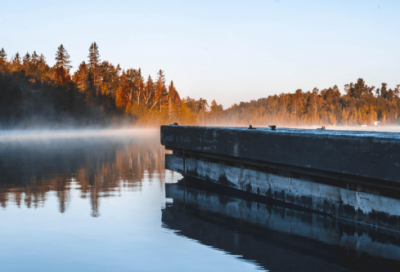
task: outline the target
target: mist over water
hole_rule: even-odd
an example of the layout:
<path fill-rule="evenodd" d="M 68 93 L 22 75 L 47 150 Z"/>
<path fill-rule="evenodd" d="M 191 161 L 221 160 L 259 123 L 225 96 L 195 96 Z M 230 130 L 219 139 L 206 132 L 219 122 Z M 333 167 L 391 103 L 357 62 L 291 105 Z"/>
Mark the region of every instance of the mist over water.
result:
<path fill-rule="evenodd" d="M 399 252 L 400 238 L 398 234 L 385 233 L 319 216 L 261 202 L 257 199 L 226 195 L 224 191 L 192 186 L 189 182 L 182 187 L 182 175 L 165 169 L 164 162 L 166 151 L 160 144 L 159 129 L 129 129 L 79 130 L 13 130 L 0 132 L 0 259 L 2 271 L 217 271 L 252 271 L 259 270 L 284 271 L 308 271 L 319 268 L 328 271 L 364 271 L 355 266 L 371 258 L 393 262 L 393 256 Z M 331 251 L 331 246 L 348 245 L 347 253 L 339 246 L 340 251 Z M 359 249 L 351 246 L 355 243 L 359 244 Z M 377 271 L 382 267 L 371 267 Z"/>
<path fill-rule="evenodd" d="M 96 201 L 103 195 L 112 196 L 114 190 L 124 186 L 136 186 L 136 181 L 140 181 L 147 177 L 152 177 L 155 173 L 163 182 L 164 168 L 163 164 L 164 150 L 158 143 L 158 136 L 155 130 L 120 130 L 116 131 L 106 130 L 102 131 L 31 131 L 23 133 L 15 132 L 0 134 L 0 170 L 2 174 L 0 178 L 2 190 L 2 206 L 7 205 L 7 200 L 13 201 L 19 205 L 23 202 L 30 207 L 32 198 L 38 204 L 45 201 L 47 193 L 57 189 L 60 200 L 60 211 L 64 211 L 65 201 L 70 201 L 67 195 L 72 184 L 78 185 L 82 192 L 82 196 L 91 198 L 93 214 L 98 214 Z"/>
<path fill-rule="evenodd" d="M 182 178 L 179 174 L 164 170 L 164 148 L 159 144 L 159 130 L 140 130 L 64 131 L 26 131 L 22 133 L 15 131 L 1 133 L 0 150 L 0 217 L 2 227 L 0 229 L 0 259 L 2 271 L 184 271 L 220 271 L 226 268 L 232 271 L 253 271 L 257 265 L 241 261 L 234 257 L 176 236 L 175 231 L 162 228 L 161 211 L 171 201 L 165 198 L 165 183 L 173 183 Z"/>
<path fill-rule="evenodd" d="M 15 130 L 6 130 L 0 131 L 0 142 L 18 141 L 25 140 L 41 140 L 62 139 L 85 138 L 113 137 L 117 137 L 122 138 L 126 137 L 147 138 L 152 138 L 154 139 L 158 137 L 159 131 L 158 129 L 144 128 L 123 128 L 119 129 L 75 129 L 53 130 L 49 129 Z"/>
<path fill-rule="evenodd" d="M 134 138 L 159 139 L 159 128 L 153 128 L 139 127 L 137 128 L 121 128 L 117 129 L 113 128 L 95 129 L 26 129 L 0 130 L 0 143 L 24 141 L 38 140 L 45 141 L 55 139 L 71 139 L 108 138 L 112 137 L 117 138 Z M 356 131 L 365 131 L 388 132 L 400 132 L 400 126 L 325 126 L 325 130 Z M 280 128 L 309 129 L 310 131 L 322 128 L 319 126 L 277 126 L 278 130 Z M 217 126 L 228 127 L 245 127 L 241 125 L 227 124 L 220 124 Z M 268 128 L 268 124 L 264 126 L 254 126 L 252 127 Z"/>

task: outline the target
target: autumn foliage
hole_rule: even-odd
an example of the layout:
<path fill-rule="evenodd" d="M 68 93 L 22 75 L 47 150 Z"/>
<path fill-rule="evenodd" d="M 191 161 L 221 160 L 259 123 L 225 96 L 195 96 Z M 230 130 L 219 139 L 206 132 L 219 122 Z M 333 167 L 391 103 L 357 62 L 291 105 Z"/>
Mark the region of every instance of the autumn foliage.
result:
<path fill-rule="evenodd" d="M 92 43 L 89 48 L 88 59 L 80 64 L 74 73 L 71 73 L 70 57 L 64 46 L 60 45 L 55 57 L 56 63 L 52 67 L 47 64 L 45 57 L 34 52 L 21 57 L 18 53 L 8 59 L 4 49 L 0 50 L 0 124 L 4 127 L 21 125 L 26 127 L 40 125 L 61 126 L 70 125 L 77 126 L 132 125 L 156 125 L 174 123 L 193 125 L 246 125 L 250 124 L 262 126 L 270 124 L 287 126 L 322 125 L 370 125 L 377 122 L 381 124 L 397 124 L 400 104 L 399 85 L 390 90 L 385 82 L 378 88 L 366 85 L 363 79 L 358 79 L 356 83 L 350 83 L 345 86 L 343 95 L 336 86 L 321 90 L 315 88 L 311 91 L 305 92 L 299 89 L 293 93 L 281 94 L 233 105 L 226 110 L 214 100 L 209 104 L 205 99 L 181 98 L 172 80 L 168 84 L 163 70 L 158 71 L 156 78 L 142 76 L 141 69 L 121 69 L 119 65 L 114 65 L 107 61 L 101 61 L 97 43 Z"/>

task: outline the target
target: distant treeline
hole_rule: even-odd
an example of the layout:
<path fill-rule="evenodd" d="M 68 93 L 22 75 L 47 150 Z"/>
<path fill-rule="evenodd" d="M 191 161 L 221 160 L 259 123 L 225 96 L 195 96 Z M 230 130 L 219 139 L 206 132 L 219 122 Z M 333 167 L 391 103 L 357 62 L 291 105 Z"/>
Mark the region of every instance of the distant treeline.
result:
<path fill-rule="evenodd" d="M 35 52 L 21 56 L 17 53 L 9 59 L 3 48 L 0 52 L 0 127 L 63 126 L 108 126 L 125 124 L 154 125 L 172 123 L 206 125 L 265 125 L 269 124 L 284 125 L 349 125 L 372 124 L 376 122 L 383 124 L 397 124 L 399 115 L 400 97 L 398 84 L 395 89 L 390 89 L 383 82 L 380 88 L 366 85 L 363 79 L 358 79 L 356 83 L 345 84 L 345 94 L 341 94 L 337 86 L 322 90 L 315 89 L 304 93 L 300 88 L 294 93 L 282 94 L 236 104 L 225 110 L 214 99 L 210 104 L 203 98 L 196 100 L 189 97 L 181 99 L 172 81 L 167 85 L 164 73 L 161 69 L 154 80 L 149 76 L 145 79 L 142 74 L 140 68 L 123 70 L 107 61 L 101 61 L 97 43 L 91 43 L 87 62 L 82 62 L 74 74 L 70 74 L 70 57 L 64 46 L 60 45 L 56 54 L 56 64 L 52 67 L 47 64 L 44 56 Z"/>

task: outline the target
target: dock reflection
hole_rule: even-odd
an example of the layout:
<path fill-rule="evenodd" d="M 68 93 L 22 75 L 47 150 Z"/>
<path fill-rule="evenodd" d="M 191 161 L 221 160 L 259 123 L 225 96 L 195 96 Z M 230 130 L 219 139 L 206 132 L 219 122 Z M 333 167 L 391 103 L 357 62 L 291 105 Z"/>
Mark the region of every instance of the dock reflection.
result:
<path fill-rule="evenodd" d="M 311 212 L 276 202 L 252 195 L 223 188 L 217 185 L 187 177 L 176 184 L 166 184 L 166 197 L 172 199 L 172 204 L 168 205 L 162 212 L 162 220 L 164 227 L 174 230 L 180 235 L 197 240 L 201 243 L 257 263 L 262 269 L 273 271 L 398 271 L 400 264 L 400 233 L 358 224 Z"/>

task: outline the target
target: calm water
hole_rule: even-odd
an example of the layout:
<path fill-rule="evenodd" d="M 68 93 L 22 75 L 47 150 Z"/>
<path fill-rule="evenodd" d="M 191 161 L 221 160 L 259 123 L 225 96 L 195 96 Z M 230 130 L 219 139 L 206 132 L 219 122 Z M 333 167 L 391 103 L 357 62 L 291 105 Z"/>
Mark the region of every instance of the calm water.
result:
<path fill-rule="evenodd" d="M 159 144 L 158 131 L 143 131 L 72 133 L 0 133 L 0 271 L 250 271 L 259 270 L 282 271 L 360 271 L 388 269 L 397 270 L 400 240 L 398 233 L 377 230 L 270 203 L 231 192 L 226 192 L 198 181 L 185 179 L 179 174 L 164 169 L 164 148 Z"/>

